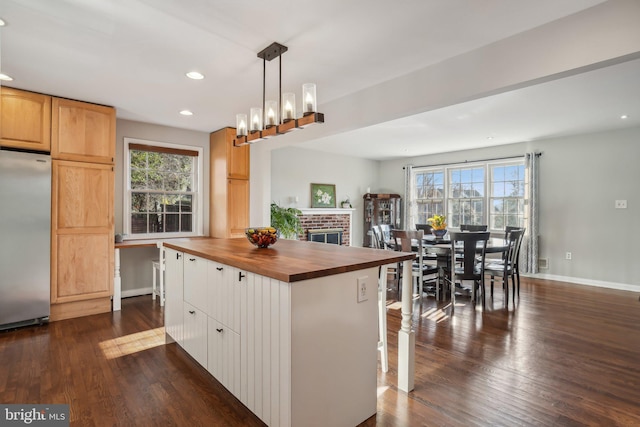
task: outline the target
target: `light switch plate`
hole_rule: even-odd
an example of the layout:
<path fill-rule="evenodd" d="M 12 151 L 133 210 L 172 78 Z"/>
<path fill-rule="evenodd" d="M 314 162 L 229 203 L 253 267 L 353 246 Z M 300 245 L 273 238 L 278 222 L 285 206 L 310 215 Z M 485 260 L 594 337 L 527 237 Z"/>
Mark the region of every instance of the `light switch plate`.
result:
<path fill-rule="evenodd" d="M 618 209 L 626 209 L 627 207 L 627 200 L 615 200 L 615 208 Z"/>

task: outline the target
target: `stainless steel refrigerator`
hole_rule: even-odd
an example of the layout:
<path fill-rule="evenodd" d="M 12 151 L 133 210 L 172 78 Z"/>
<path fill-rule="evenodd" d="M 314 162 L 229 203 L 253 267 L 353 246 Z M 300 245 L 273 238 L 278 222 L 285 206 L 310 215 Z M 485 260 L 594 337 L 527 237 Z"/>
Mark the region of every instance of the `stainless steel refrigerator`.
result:
<path fill-rule="evenodd" d="M 51 160 L 49 155 L 10 151 L 0 148 L 0 330 L 48 321 L 50 311 L 50 239 L 51 189 Z"/>

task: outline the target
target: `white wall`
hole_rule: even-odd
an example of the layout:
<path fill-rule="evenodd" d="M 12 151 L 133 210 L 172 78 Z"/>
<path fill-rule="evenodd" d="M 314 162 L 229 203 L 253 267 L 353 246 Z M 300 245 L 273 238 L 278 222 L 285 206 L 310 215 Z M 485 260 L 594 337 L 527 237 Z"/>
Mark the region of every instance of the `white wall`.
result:
<path fill-rule="evenodd" d="M 286 207 L 311 208 L 310 183 L 336 184 L 337 207 L 348 195 L 355 210 L 353 214 L 353 227 L 352 246 L 362 246 L 363 236 L 363 201 L 362 196 L 370 186 L 372 192 L 378 192 L 378 172 L 379 162 L 371 160 L 330 154 L 317 151 L 293 147 L 286 147 L 271 151 L 271 200 Z M 298 203 L 294 201 L 298 196 Z"/>
<path fill-rule="evenodd" d="M 123 228 L 123 189 L 124 141 L 125 137 L 161 142 L 203 147 L 204 163 L 203 179 L 204 211 L 204 234 L 208 235 L 209 225 L 208 221 L 209 191 L 209 134 L 207 133 L 174 128 L 139 122 L 118 119 L 116 123 L 115 197 L 115 233 L 121 233 Z M 121 250 L 121 272 L 123 296 L 129 296 L 146 292 L 150 292 L 152 280 L 151 259 L 158 259 L 158 250 L 151 248 L 129 248 Z"/>
<path fill-rule="evenodd" d="M 498 147 L 441 154 L 402 160 L 381 162 L 379 182 L 384 183 L 381 190 L 403 194 L 403 165 L 410 164 L 416 166 L 479 160 L 490 158 L 517 155 L 532 151 L 543 152 L 540 162 L 540 258 L 549 258 L 549 270 L 541 270 L 540 276 L 580 283 L 640 291 L 640 248 L 634 243 L 640 236 L 639 214 L 640 210 L 640 169 L 637 165 L 640 154 L 640 127 L 620 130 L 513 144 Z M 626 199 L 629 207 L 625 210 L 613 208 L 616 199 Z M 572 260 L 565 260 L 565 252 L 572 252 Z"/>

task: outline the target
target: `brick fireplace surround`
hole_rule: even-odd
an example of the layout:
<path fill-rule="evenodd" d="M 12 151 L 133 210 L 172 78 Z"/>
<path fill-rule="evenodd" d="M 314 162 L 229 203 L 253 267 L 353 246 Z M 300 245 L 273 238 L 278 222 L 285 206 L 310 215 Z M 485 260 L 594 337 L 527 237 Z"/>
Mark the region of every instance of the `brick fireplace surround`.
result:
<path fill-rule="evenodd" d="M 339 228 L 343 230 L 342 239 L 342 245 L 351 246 L 352 224 L 352 216 L 354 209 L 328 208 L 308 208 L 302 209 L 301 222 L 303 232 L 297 236 L 300 241 L 307 241 L 307 231 L 310 229 L 314 230 L 321 229 L 334 229 Z"/>

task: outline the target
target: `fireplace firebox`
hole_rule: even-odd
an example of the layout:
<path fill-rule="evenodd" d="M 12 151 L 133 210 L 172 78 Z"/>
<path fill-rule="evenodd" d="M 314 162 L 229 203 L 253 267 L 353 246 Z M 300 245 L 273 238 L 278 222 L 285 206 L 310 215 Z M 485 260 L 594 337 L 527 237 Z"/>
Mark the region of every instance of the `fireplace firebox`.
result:
<path fill-rule="evenodd" d="M 333 228 L 329 229 L 311 229 L 307 231 L 307 241 L 326 243 L 333 244 L 342 245 L 342 238 L 343 230 L 338 228 Z"/>

